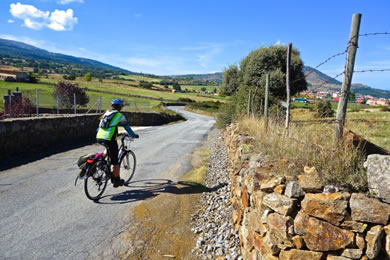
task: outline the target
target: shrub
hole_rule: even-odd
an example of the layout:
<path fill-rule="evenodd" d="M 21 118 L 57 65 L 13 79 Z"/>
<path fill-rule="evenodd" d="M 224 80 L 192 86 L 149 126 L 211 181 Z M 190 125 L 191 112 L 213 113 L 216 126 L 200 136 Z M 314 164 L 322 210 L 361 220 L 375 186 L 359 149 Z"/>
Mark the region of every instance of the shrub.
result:
<path fill-rule="evenodd" d="M 34 113 L 35 109 L 35 107 L 34 105 L 28 97 L 23 97 L 23 98 L 20 102 L 16 102 L 11 105 L 10 104 L 7 108 L 7 115 L 8 113 L 10 117 L 15 117 L 19 115 L 28 115 Z"/>
<path fill-rule="evenodd" d="M 219 128 L 223 128 L 233 122 L 233 118 L 235 106 L 231 103 L 224 103 L 226 104 L 222 104 L 216 117 L 216 127 Z"/>
<path fill-rule="evenodd" d="M 380 111 L 385 112 L 390 112 L 390 106 L 384 106 L 380 108 Z"/>
<path fill-rule="evenodd" d="M 54 98 L 59 97 L 61 101 L 61 103 L 64 107 L 71 108 L 74 104 L 74 94 L 76 94 L 76 104 L 80 106 L 85 106 L 89 102 L 89 98 L 84 89 L 80 88 L 77 84 L 74 84 L 66 82 L 58 82 L 55 86 L 54 93 L 53 91 L 53 96 Z"/>
<path fill-rule="evenodd" d="M 315 107 L 314 105 L 315 116 L 322 118 L 327 117 L 331 117 L 333 116 L 335 112 L 333 111 L 331 105 L 331 103 L 328 99 L 327 101 L 323 100 L 323 101 L 316 102 Z"/>
<path fill-rule="evenodd" d="M 191 103 L 195 102 L 195 101 L 189 98 L 179 98 L 178 101 L 180 102 Z"/>
<path fill-rule="evenodd" d="M 142 80 L 139 82 L 139 86 L 146 89 L 150 89 L 154 86 L 153 85 L 152 83 L 147 81 Z"/>

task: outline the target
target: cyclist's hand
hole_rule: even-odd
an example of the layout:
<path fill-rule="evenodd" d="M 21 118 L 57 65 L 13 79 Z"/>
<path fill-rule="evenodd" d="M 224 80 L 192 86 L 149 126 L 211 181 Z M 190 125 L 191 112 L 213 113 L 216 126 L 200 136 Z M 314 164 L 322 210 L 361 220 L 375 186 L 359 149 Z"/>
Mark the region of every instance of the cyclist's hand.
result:
<path fill-rule="evenodd" d="M 139 138 L 139 135 L 137 133 L 136 136 L 133 138 Z"/>

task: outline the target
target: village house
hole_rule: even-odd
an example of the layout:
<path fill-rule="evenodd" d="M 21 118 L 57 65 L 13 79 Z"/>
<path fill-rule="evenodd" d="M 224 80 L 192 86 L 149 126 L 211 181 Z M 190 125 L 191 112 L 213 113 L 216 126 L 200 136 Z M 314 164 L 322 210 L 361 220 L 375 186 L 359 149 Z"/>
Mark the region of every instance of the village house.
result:
<path fill-rule="evenodd" d="M 0 69 L 0 80 L 5 80 L 11 78 L 16 81 L 26 81 L 28 80 L 28 76 L 27 73 L 18 71 L 4 69 Z"/>

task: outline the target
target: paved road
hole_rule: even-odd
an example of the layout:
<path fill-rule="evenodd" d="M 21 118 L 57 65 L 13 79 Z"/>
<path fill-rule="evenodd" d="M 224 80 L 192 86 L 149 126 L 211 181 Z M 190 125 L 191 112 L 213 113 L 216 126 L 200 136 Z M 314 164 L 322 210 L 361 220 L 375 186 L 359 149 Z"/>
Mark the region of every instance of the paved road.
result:
<path fill-rule="evenodd" d="M 214 119 L 184 111 L 182 107 L 173 108 L 181 113 L 189 120 L 181 123 L 139 130 L 140 139 L 133 142 L 133 149 L 136 154 L 138 163 L 136 172 L 130 187 L 122 187 L 115 189 L 110 185 L 107 189 L 103 198 L 97 203 L 88 200 L 84 194 L 82 182 L 75 187 L 73 184 L 77 170 L 75 163 L 78 157 L 86 153 L 102 151 L 102 147 L 98 145 L 91 145 L 58 154 L 18 167 L 0 172 L 0 259 L 69 259 L 108 258 L 102 255 L 102 251 L 109 255 L 113 238 L 131 224 L 130 209 L 136 206 L 138 202 L 155 194 L 146 189 L 158 183 L 166 183 L 168 179 L 174 181 L 190 169 L 190 153 L 200 144 L 214 124 Z"/>

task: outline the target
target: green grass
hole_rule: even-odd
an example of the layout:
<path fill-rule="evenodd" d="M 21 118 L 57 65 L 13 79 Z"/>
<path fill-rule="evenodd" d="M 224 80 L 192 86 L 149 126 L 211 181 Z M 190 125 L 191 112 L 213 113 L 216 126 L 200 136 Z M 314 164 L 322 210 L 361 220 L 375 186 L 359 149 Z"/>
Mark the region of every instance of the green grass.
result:
<path fill-rule="evenodd" d="M 134 102 L 136 102 L 138 109 L 152 107 L 158 105 L 161 101 L 144 98 L 140 98 L 121 96 L 121 94 L 129 94 L 155 98 L 161 99 L 176 100 L 180 98 L 189 98 L 199 102 L 200 101 L 206 101 L 217 100 L 224 102 L 228 99 L 209 95 L 203 95 L 196 93 L 173 93 L 164 91 L 150 90 L 138 87 L 138 82 L 119 80 L 104 80 L 101 82 L 97 79 L 93 78 L 93 80 L 89 82 L 84 81 L 82 78 L 79 78 L 71 82 L 77 84 L 81 87 L 91 89 L 87 93 L 90 98 L 90 102 L 86 105 L 88 109 L 92 106 L 97 107 L 95 104 L 100 96 L 102 97 L 102 109 L 107 109 L 110 105 L 110 101 L 114 98 L 120 97 L 132 104 L 132 107 L 126 107 L 130 110 L 134 110 Z M 35 103 L 35 93 L 37 88 L 39 91 L 39 103 L 41 107 L 51 108 L 56 106 L 56 101 L 52 94 L 54 90 L 54 84 L 59 81 L 63 80 L 61 75 L 51 75 L 47 78 L 44 77 L 40 79 L 41 82 L 36 84 L 26 83 L 17 83 L 0 81 L 0 94 L 6 95 L 8 89 L 15 91 L 16 87 L 19 87 L 24 96 L 28 96 L 33 103 Z M 118 95 L 94 92 L 93 90 L 104 91 L 118 93 Z M 0 100 L 0 110 L 4 110 L 4 101 L 2 97 Z M 138 80 L 145 80 L 147 77 L 135 75 Z"/>
<path fill-rule="evenodd" d="M 369 141 L 389 151 L 390 151 L 390 112 L 386 112 L 382 111 L 378 108 L 373 107 L 361 106 L 365 109 L 360 109 L 359 112 L 353 112 L 353 109 L 349 109 L 347 113 L 347 117 L 346 128 L 351 130 L 356 133 L 360 135 Z M 292 115 L 292 120 L 314 120 L 319 119 L 314 116 L 314 112 L 308 110 L 306 109 L 298 108 L 291 111 Z M 336 117 L 328 118 L 329 119 L 333 119 Z"/>

